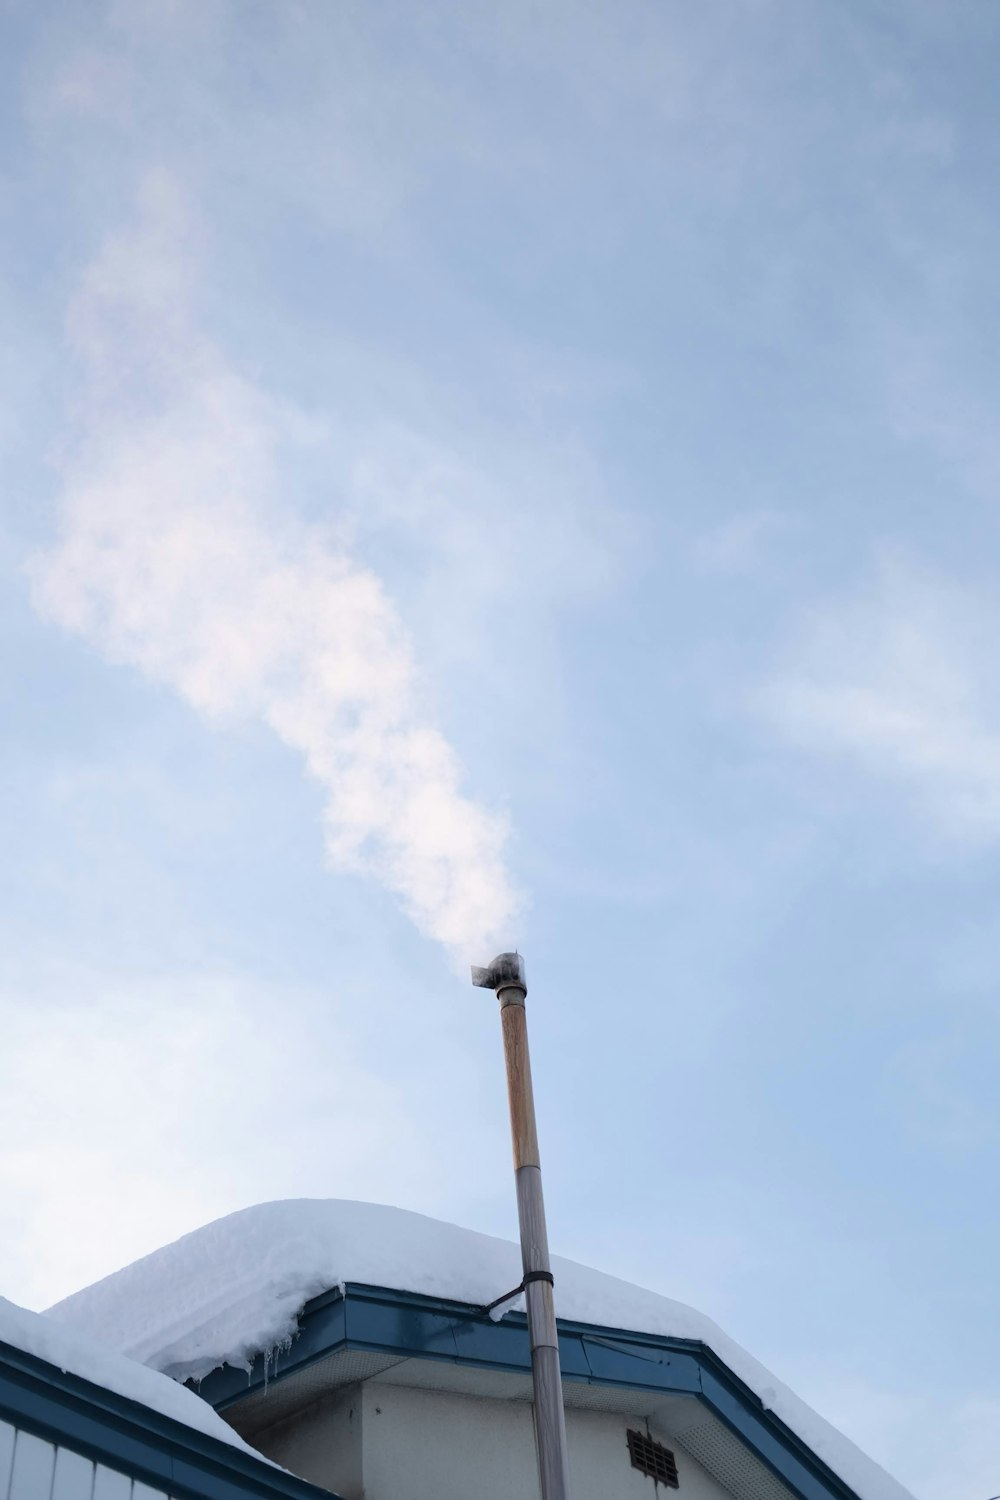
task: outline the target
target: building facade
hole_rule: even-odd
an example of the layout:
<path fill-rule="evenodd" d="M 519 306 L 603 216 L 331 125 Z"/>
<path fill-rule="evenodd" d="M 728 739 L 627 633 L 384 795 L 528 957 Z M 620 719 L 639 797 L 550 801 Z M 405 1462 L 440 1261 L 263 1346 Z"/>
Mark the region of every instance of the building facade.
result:
<path fill-rule="evenodd" d="M 333 1494 L 345 1500 L 537 1500 L 529 1337 L 517 1291 L 497 1296 L 521 1275 L 517 1245 L 387 1206 L 330 1200 L 293 1200 L 248 1208 L 208 1225 L 64 1300 L 47 1314 L 62 1328 L 111 1344 L 131 1369 L 182 1396 L 191 1435 L 153 1462 L 148 1436 L 129 1450 L 134 1466 L 117 1469 L 162 1495 L 239 1500 L 246 1494 Z M 573 1500 L 650 1500 L 676 1490 L 681 1500 L 913 1500 L 906 1491 L 704 1316 L 685 1305 L 556 1256 L 553 1265 Z M 82 1448 L 67 1435 L 62 1446 L 113 1469 L 106 1447 Z M 14 1468 L 43 1461 L 31 1444 Z M 33 1434 L 58 1445 L 58 1430 L 51 1425 Z M 219 1456 L 220 1434 L 231 1436 L 230 1453 Z"/>
<path fill-rule="evenodd" d="M 478 1307 L 389 1289 L 349 1284 L 308 1303 L 292 1345 L 250 1371 L 219 1369 L 200 1384 L 200 1391 L 251 1445 L 305 1479 L 355 1500 L 505 1500 L 538 1496 L 532 1428 L 530 1356 L 524 1314 L 512 1313 L 495 1323 Z M 860 1500 L 853 1487 L 790 1430 L 703 1343 L 561 1321 L 560 1340 L 573 1500 L 643 1500 L 675 1488 L 685 1500 Z"/>

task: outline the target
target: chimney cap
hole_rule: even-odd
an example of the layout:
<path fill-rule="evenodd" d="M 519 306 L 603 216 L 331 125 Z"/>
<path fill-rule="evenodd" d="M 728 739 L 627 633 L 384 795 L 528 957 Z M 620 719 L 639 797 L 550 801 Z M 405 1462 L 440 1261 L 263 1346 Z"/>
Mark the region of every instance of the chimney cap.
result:
<path fill-rule="evenodd" d="M 487 968 L 472 966 L 472 984 L 477 987 L 492 989 L 499 993 L 502 988 L 517 987 L 527 994 L 524 959 L 517 951 L 499 954 Z"/>

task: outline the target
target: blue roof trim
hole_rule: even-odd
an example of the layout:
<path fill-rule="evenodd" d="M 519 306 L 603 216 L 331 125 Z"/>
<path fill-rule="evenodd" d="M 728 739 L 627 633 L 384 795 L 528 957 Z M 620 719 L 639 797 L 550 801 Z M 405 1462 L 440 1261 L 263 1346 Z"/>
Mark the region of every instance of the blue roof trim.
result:
<path fill-rule="evenodd" d="M 250 1394 L 343 1348 L 441 1360 L 465 1366 L 529 1373 L 531 1366 L 524 1313 L 509 1313 L 497 1323 L 469 1304 L 351 1283 L 311 1300 L 302 1311 L 299 1332 L 290 1346 L 266 1360 L 258 1356 L 249 1373 L 223 1366 L 195 1387 L 220 1412 Z M 859 1500 L 856 1494 L 741 1381 L 708 1346 L 699 1341 L 642 1334 L 561 1320 L 558 1324 L 563 1381 L 694 1396 L 701 1401 L 802 1500 Z"/>
<path fill-rule="evenodd" d="M 331 1500 L 331 1494 L 219 1440 L 0 1341 L 0 1419 L 185 1500 Z"/>

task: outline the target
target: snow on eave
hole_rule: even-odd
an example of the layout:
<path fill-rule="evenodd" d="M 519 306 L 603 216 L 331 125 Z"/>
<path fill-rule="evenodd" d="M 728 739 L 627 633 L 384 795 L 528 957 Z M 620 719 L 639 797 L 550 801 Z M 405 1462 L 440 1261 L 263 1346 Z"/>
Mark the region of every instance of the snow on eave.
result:
<path fill-rule="evenodd" d="M 268 1353 L 294 1335 L 303 1306 L 314 1297 L 348 1281 L 483 1306 L 521 1279 L 520 1250 L 515 1244 L 404 1210 L 352 1201 L 302 1199 L 257 1205 L 213 1222 L 55 1305 L 48 1316 L 105 1340 L 126 1355 L 180 1380 L 199 1379 L 224 1363 L 248 1369 L 256 1355 Z M 709 1319 L 685 1305 L 571 1261 L 553 1258 L 558 1317 L 599 1327 L 701 1342 L 862 1500 L 912 1500 L 911 1494 L 810 1408 Z"/>
<path fill-rule="evenodd" d="M 268 1462 L 241 1439 L 205 1401 L 172 1380 L 106 1346 L 81 1331 L 45 1315 L 25 1309 L 0 1297 L 0 1343 L 50 1364 L 62 1372 L 72 1374 L 101 1389 L 137 1403 L 158 1414 L 243 1451 L 263 1463 Z"/>

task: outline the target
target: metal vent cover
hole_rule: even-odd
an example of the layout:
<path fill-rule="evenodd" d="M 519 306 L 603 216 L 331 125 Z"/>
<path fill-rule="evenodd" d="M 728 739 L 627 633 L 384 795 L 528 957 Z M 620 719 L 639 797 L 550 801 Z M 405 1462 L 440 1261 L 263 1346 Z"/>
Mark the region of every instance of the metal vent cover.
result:
<path fill-rule="evenodd" d="M 627 1445 L 632 1466 L 657 1482 L 673 1488 L 679 1488 L 678 1471 L 674 1455 L 671 1451 L 644 1433 L 634 1429 L 627 1429 Z"/>

